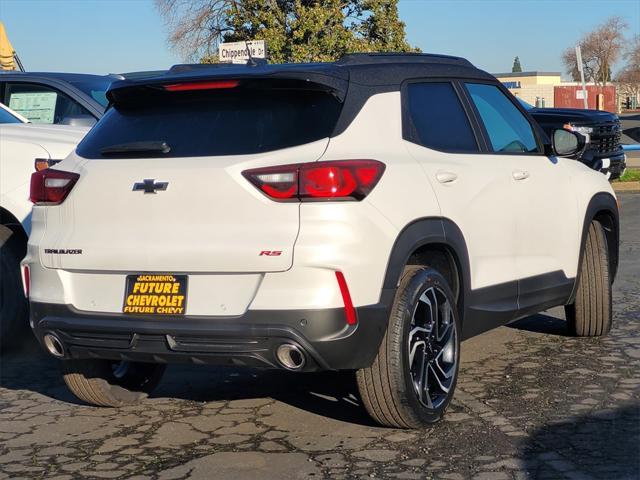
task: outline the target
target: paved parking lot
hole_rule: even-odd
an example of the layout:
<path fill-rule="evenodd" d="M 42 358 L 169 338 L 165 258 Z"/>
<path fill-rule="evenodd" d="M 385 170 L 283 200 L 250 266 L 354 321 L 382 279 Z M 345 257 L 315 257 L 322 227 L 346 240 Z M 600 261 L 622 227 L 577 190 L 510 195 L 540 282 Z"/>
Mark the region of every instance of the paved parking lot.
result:
<path fill-rule="evenodd" d="M 55 365 L 32 342 L 0 359 L 0 478 L 156 478 L 160 479 L 329 478 L 437 478 L 448 479 L 569 478 L 640 478 L 640 195 L 621 196 L 622 212 L 621 264 L 614 290 L 614 329 L 609 337 L 600 339 L 574 339 L 565 336 L 562 309 L 555 309 L 520 321 L 463 343 L 460 383 L 446 420 L 431 429 L 414 432 L 375 427 L 359 407 L 352 376 L 344 374 L 296 374 L 184 366 L 170 367 L 163 383 L 154 396 L 139 406 L 117 409 L 101 409 L 81 405 L 66 392 Z"/>

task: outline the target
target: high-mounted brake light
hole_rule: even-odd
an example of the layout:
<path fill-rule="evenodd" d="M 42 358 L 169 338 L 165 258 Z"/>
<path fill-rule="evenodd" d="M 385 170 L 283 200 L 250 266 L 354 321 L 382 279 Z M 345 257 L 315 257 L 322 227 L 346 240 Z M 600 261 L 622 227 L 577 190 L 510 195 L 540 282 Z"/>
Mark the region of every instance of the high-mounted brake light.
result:
<path fill-rule="evenodd" d="M 49 168 L 33 173 L 31 177 L 30 192 L 30 200 L 35 204 L 57 205 L 63 202 L 79 178 L 77 173 L 55 170 Z"/>
<path fill-rule="evenodd" d="M 339 160 L 287 165 L 246 170 L 242 173 L 252 184 L 269 197 L 277 201 L 307 201 L 338 200 L 361 200 L 369 194 L 381 178 L 385 168 L 384 164 L 375 160 Z"/>
<path fill-rule="evenodd" d="M 163 85 L 162 88 L 167 91 L 189 91 L 204 90 L 225 89 L 236 88 L 239 84 L 239 80 L 219 80 L 216 81 L 187 82 L 167 85 Z"/>

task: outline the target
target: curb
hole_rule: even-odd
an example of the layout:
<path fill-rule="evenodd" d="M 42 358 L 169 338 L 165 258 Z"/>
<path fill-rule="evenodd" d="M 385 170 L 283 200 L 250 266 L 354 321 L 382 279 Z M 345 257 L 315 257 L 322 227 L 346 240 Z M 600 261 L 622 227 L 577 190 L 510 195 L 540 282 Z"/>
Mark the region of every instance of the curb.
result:
<path fill-rule="evenodd" d="M 634 181 L 632 182 L 615 182 L 611 184 L 613 188 L 616 193 L 640 193 L 640 181 Z"/>

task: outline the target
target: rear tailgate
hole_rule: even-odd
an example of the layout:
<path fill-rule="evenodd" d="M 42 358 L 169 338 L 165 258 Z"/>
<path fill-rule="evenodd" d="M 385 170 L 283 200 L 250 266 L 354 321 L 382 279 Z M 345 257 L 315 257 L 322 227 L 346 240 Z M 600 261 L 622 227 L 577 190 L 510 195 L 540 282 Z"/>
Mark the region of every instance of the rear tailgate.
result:
<path fill-rule="evenodd" d="M 79 179 L 63 203 L 44 207 L 44 225 L 38 240 L 41 262 L 47 267 L 65 270 L 66 300 L 82 310 L 120 312 L 129 275 L 152 273 L 184 276 L 188 285 L 188 315 L 236 315 L 247 309 L 264 273 L 288 270 L 293 263 L 293 248 L 299 231 L 299 203 L 278 203 L 262 194 L 241 174 L 244 170 L 276 165 L 317 161 L 324 153 L 342 107 L 339 97 L 325 87 L 304 81 L 266 79 L 263 84 L 254 78 L 247 86 L 242 81 L 169 90 L 157 85 L 126 87 L 119 95 L 109 95 L 115 103 L 73 153 L 55 168 L 79 173 Z"/>
<path fill-rule="evenodd" d="M 63 205 L 48 208 L 45 235 L 41 243 L 46 248 L 41 251 L 42 262 L 47 267 L 79 270 L 120 271 L 216 272 L 270 272 L 287 270 L 292 265 L 293 249 L 299 226 L 299 205 L 295 203 L 276 203 L 261 194 L 240 174 L 243 170 L 268 164 L 313 161 L 319 158 L 325 150 L 326 140 L 269 154 L 255 155 L 248 157 L 199 157 L 172 159 L 131 159 L 82 161 L 77 158 L 70 158 L 56 167 L 63 169 L 80 160 L 75 171 L 80 174 L 80 179 Z M 166 184 L 166 189 L 151 193 L 133 189 L 134 185 L 143 183 L 146 178 L 157 185 Z M 58 253 L 81 250 L 81 254 Z"/>

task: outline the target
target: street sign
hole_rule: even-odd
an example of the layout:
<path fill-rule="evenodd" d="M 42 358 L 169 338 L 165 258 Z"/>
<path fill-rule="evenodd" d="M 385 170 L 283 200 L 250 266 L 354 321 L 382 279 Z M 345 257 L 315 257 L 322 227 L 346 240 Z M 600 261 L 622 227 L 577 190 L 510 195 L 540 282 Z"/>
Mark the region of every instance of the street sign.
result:
<path fill-rule="evenodd" d="M 254 40 L 252 41 L 247 41 L 223 43 L 219 45 L 219 61 L 225 63 L 247 63 L 251 58 L 256 59 L 266 59 L 266 42 L 263 40 Z"/>

